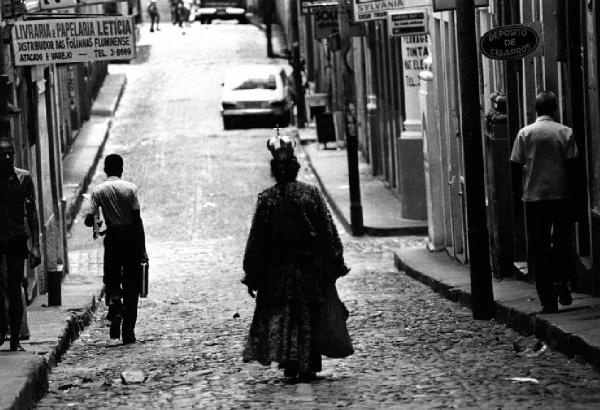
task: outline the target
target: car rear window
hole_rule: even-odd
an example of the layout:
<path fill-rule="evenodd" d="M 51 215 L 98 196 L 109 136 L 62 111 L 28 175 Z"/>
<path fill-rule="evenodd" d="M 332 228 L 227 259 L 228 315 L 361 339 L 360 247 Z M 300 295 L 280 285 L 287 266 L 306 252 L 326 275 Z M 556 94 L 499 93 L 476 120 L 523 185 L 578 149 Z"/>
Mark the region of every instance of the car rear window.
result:
<path fill-rule="evenodd" d="M 274 75 L 270 75 L 267 77 L 256 77 L 240 79 L 235 80 L 231 81 L 230 86 L 231 90 L 244 90 L 259 89 L 276 90 L 276 79 Z"/>

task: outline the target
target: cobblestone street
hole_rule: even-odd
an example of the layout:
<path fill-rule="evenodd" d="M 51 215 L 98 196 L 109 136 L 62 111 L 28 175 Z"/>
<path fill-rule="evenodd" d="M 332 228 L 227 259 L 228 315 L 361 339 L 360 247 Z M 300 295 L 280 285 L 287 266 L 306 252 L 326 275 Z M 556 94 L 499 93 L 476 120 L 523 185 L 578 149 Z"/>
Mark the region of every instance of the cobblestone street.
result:
<path fill-rule="evenodd" d="M 258 192 L 271 185 L 265 141 L 274 133 L 270 128 L 223 131 L 219 110 L 222 70 L 235 63 L 266 62 L 264 34 L 252 25 L 220 24 L 194 25 L 183 32 L 170 24 L 161 25 L 161 31 L 149 35 L 147 26 L 142 26 L 144 41 L 152 45 L 147 63 L 111 66 L 111 72 L 126 72 L 128 82 L 105 151 L 124 155 L 125 177 L 138 185 L 150 259 L 150 294 L 140 301 L 137 330 L 138 343 L 126 346 L 109 339 L 105 308 L 101 304 L 91 326 L 81 335 L 51 374 L 49 389 L 37 408 L 245 408 L 535 408 L 596 408 L 600 400 L 600 377 L 596 369 L 539 345 L 534 337 L 524 337 L 496 322 L 472 321 L 471 311 L 444 299 L 394 268 L 392 250 L 406 246 L 424 246 L 423 238 L 352 238 L 339 226 L 350 274 L 337 282 L 341 297 L 350 311 L 349 327 L 356 353 L 345 360 L 324 360 L 322 379 L 308 384 L 284 384 L 281 370 L 242 363 L 241 354 L 255 304 L 240 283 L 244 247 Z M 91 232 L 79 220 L 72 230 L 71 247 L 77 257 L 71 260 L 80 274 L 91 264 L 90 274 L 98 275 L 102 243 L 91 241 Z M 143 371 L 145 382 L 125 385 L 119 376 L 125 371 Z M 316 183 L 306 164 L 300 174 L 305 182 Z M 104 177 L 98 172 L 93 185 Z"/>

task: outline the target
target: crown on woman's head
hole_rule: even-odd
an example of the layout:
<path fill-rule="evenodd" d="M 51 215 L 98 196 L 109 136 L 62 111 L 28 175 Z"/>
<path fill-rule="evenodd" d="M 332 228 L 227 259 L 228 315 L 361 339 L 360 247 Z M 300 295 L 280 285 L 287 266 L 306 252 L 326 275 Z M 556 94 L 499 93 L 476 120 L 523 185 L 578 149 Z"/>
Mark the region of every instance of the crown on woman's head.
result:
<path fill-rule="evenodd" d="M 270 138 L 267 142 L 267 147 L 275 159 L 284 159 L 289 158 L 294 156 L 294 149 L 297 143 L 288 136 L 279 136 L 279 135 Z"/>

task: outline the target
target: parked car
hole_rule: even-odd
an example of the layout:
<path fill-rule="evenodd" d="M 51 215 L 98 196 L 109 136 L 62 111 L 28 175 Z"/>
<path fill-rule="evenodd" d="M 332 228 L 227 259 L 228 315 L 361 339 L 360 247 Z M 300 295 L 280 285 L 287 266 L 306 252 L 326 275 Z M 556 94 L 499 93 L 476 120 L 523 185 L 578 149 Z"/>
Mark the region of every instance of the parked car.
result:
<path fill-rule="evenodd" d="M 238 66 L 230 70 L 226 75 L 223 83 L 222 98 L 222 112 L 224 129 L 231 129 L 238 119 L 259 119 L 272 120 L 281 127 L 289 126 L 292 107 L 291 96 L 285 67 L 277 65 L 257 64 Z"/>
<path fill-rule="evenodd" d="M 210 24 L 214 19 L 231 20 L 238 20 L 239 23 L 247 23 L 246 10 L 246 0 L 196 0 L 197 5 L 194 9 L 195 19 L 199 21 L 203 24 Z"/>

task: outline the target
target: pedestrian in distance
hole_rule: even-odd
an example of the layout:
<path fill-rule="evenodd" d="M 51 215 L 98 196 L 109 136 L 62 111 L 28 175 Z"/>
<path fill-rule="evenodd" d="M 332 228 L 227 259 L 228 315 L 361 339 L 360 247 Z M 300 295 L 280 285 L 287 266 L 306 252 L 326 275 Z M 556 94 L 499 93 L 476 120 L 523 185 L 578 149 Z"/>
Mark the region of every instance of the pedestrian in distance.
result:
<path fill-rule="evenodd" d="M 22 287 L 24 275 L 24 260 L 28 259 L 31 269 L 41 264 L 41 256 L 39 246 L 39 226 L 33 181 L 28 171 L 14 167 L 14 160 L 15 150 L 11 140 L 1 137 L 0 142 L 0 259 L 4 258 L 6 265 L 7 292 L 8 296 L 10 331 L 10 351 L 23 350 L 19 343 L 19 338 L 24 310 L 23 291 Z M 5 336 L 0 328 L 0 346 L 4 343 Z M 30 238 L 31 248 L 28 248 L 28 230 Z M 0 305 L 5 305 L 5 301 L 0 300 Z"/>
<path fill-rule="evenodd" d="M 325 202 L 317 188 L 296 180 L 300 166 L 294 154 L 294 144 L 287 136 L 270 138 L 267 145 L 272 154 L 271 172 L 276 182 L 274 186 L 260 193 L 247 242 L 243 264 L 245 275 L 241 282 L 248 287 L 248 292 L 256 301 L 255 311 L 243 354 L 244 362 L 257 361 L 265 366 L 276 361 L 289 382 L 315 380 L 317 372 L 321 371 L 321 348 L 317 342 L 320 315 L 329 295 L 328 289 L 335 288 L 336 279 L 347 274 L 349 270 L 344 263 L 343 248 L 335 226 Z"/>
<path fill-rule="evenodd" d="M 139 295 L 141 290 L 142 274 L 142 263 L 149 263 L 145 245 L 145 237 L 136 184 L 121 179 L 123 172 L 123 158 L 117 154 L 111 154 L 105 157 L 104 166 L 107 180 L 94 188 L 90 196 L 90 207 L 84 221 L 86 226 L 93 227 L 99 207 L 106 222 L 106 229 L 104 241 L 104 274 L 103 279 L 105 286 L 106 302 L 109 307 L 107 319 L 111 321 L 110 332 L 110 337 L 114 339 L 121 337 L 121 322 L 123 345 L 136 342 L 135 328 Z"/>
<path fill-rule="evenodd" d="M 155 30 L 154 26 L 156 25 L 156 31 L 160 31 L 159 25 L 160 19 L 159 13 L 157 5 L 157 0 L 150 0 L 149 4 L 147 8 L 147 9 L 151 22 L 150 32 L 154 32 Z"/>
<path fill-rule="evenodd" d="M 186 12 L 185 11 L 185 6 L 182 0 L 177 0 L 175 4 L 175 19 L 174 24 L 178 25 L 179 27 L 183 27 L 183 24 Z"/>
<path fill-rule="evenodd" d="M 520 130 L 514 142 L 511 159 L 516 171 L 524 170 L 524 182 L 522 200 L 525 206 L 525 214 L 527 230 L 528 269 L 535 277 L 537 290 L 544 313 L 554 313 L 558 311 L 558 303 L 569 305 L 573 302 L 568 284 L 574 273 L 574 254 L 572 246 L 572 209 L 570 204 L 573 197 L 569 189 L 575 185 L 573 178 L 573 171 L 576 166 L 578 151 L 572 129 L 555 121 L 554 116 L 558 108 L 556 95 L 550 91 L 544 91 L 536 96 L 536 121 Z"/>

